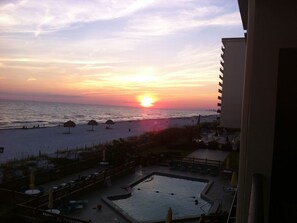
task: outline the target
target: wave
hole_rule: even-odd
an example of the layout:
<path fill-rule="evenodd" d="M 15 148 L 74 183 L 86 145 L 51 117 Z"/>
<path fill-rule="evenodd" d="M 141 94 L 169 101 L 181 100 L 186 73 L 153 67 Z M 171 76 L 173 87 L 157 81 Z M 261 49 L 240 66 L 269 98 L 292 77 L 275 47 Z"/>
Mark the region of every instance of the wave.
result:
<path fill-rule="evenodd" d="M 31 121 L 13 121 L 10 123 L 25 123 L 23 124 L 30 123 L 45 123 L 48 121 L 36 120 L 37 121 L 33 120 Z"/>
<path fill-rule="evenodd" d="M 50 126 L 58 126 L 66 121 L 71 120 L 78 124 L 84 124 L 93 119 L 100 123 L 104 123 L 106 120 L 111 119 L 118 122 L 119 121 L 139 120 L 148 119 L 173 118 L 184 117 L 198 117 L 198 115 L 212 115 L 217 114 L 216 111 L 210 110 L 188 110 L 150 109 L 146 110 L 139 108 L 134 108 L 114 106 L 90 105 L 85 105 L 76 104 L 75 107 L 71 104 L 52 103 L 34 102 L 6 101 L 0 100 L 1 113 L 3 118 L 0 124 L 0 129 L 13 128 L 20 128 L 24 126 L 32 127 L 39 125 L 43 127 Z"/>

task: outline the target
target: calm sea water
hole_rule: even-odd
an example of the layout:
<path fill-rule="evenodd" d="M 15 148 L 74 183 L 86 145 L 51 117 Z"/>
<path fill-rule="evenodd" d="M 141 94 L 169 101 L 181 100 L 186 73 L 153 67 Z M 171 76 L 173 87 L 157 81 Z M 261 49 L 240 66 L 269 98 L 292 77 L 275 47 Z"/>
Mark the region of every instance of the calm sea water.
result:
<path fill-rule="evenodd" d="M 81 104 L 59 103 L 48 102 L 22 101 L 4 100 L 0 99 L 0 129 L 16 128 L 20 128 L 24 126 L 29 127 L 37 126 L 41 127 L 56 126 L 62 124 L 70 119 L 77 124 L 84 124 L 93 119 L 100 123 L 104 123 L 109 119 L 116 121 L 140 120 L 145 119 L 171 118 L 184 117 L 194 117 L 200 115 L 217 115 L 216 111 L 210 110 L 180 110 L 166 109 L 144 108 L 121 107 L 115 106 L 91 105 Z"/>

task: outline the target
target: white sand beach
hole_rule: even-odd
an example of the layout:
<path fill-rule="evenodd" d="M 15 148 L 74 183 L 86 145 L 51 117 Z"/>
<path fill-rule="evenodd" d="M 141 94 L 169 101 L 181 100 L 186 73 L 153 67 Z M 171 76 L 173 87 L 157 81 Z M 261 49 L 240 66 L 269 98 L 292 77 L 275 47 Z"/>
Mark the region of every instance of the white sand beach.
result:
<path fill-rule="evenodd" d="M 67 134 L 69 129 L 62 126 L 42 128 L 22 129 L 8 129 L 0 130 L 0 147 L 4 147 L 4 152 L 0 154 L 0 163 L 4 163 L 10 160 L 25 158 L 32 155 L 38 155 L 39 153 L 46 154 L 52 154 L 59 150 L 59 151 L 69 149 L 77 149 L 110 142 L 115 139 L 124 138 L 141 135 L 146 132 L 162 130 L 171 127 L 176 127 L 189 125 L 193 125 L 197 123 L 197 118 L 173 118 L 169 119 L 144 120 L 132 121 L 128 121 L 118 122 L 112 125 L 110 129 L 106 129 L 106 123 L 98 123 L 98 125 L 94 127 L 94 131 L 90 131 L 93 127 L 86 124 L 78 125 L 75 127 L 70 129 L 70 134 Z M 214 116 L 201 116 L 200 122 L 210 122 L 215 121 L 217 116 L 213 115 Z"/>

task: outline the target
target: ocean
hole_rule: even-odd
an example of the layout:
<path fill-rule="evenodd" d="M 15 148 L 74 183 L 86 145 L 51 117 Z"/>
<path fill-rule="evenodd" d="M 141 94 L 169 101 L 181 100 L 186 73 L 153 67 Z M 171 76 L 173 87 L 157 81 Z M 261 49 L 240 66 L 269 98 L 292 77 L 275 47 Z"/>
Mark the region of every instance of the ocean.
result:
<path fill-rule="evenodd" d="M 122 121 L 166 118 L 193 117 L 211 115 L 217 115 L 216 110 L 190 110 L 143 108 L 136 108 L 128 107 L 99 105 L 66 103 L 43 102 L 31 101 L 24 101 L 6 100 L 0 99 L 0 129 L 7 129 L 27 127 L 29 128 L 36 127 L 46 127 L 57 126 L 62 124 L 69 120 L 73 121 L 77 124 L 84 124 L 93 119 L 100 123 L 105 123 L 108 119 L 112 119 L 114 121 Z"/>

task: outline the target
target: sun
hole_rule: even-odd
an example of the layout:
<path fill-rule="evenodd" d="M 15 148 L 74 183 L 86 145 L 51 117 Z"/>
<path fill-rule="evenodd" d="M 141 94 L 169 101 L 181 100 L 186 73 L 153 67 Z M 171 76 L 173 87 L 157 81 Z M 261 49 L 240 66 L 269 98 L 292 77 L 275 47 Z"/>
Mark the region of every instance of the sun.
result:
<path fill-rule="evenodd" d="M 140 105 L 143 107 L 152 107 L 154 103 L 155 102 L 153 98 L 149 96 L 140 96 L 139 99 Z"/>
<path fill-rule="evenodd" d="M 148 97 L 143 97 L 140 102 L 141 104 L 141 106 L 146 107 L 151 107 L 153 104 L 153 99 Z"/>

